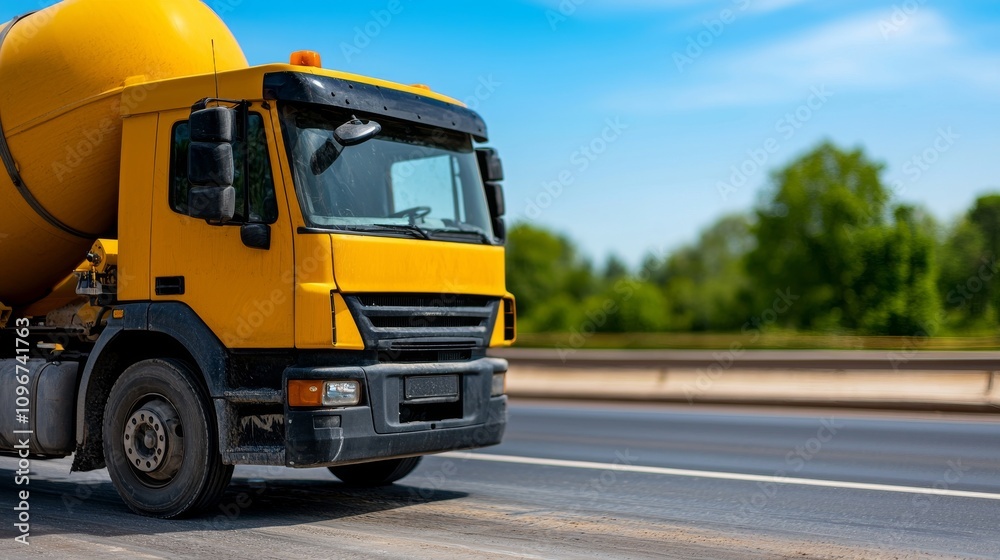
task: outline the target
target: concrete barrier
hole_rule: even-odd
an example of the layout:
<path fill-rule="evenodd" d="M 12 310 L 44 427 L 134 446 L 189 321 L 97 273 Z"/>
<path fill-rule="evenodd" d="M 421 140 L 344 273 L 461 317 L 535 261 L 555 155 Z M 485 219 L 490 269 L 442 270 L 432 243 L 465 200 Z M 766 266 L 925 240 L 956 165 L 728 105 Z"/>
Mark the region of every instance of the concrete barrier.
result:
<path fill-rule="evenodd" d="M 509 360 L 508 394 L 517 397 L 654 401 L 697 403 L 743 403 L 850 406 L 889 408 L 923 408 L 1000 410 L 1000 371 L 992 370 L 1000 361 L 994 353 L 939 353 L 909 356 L 904 360 L 883 352 L 745 352 L 728 360 L 718 353 L 690 352 L 649 353 L 625 351 L 577 351 L 568 357 L 555 351 L 517 349 L 494 353 Z"/>

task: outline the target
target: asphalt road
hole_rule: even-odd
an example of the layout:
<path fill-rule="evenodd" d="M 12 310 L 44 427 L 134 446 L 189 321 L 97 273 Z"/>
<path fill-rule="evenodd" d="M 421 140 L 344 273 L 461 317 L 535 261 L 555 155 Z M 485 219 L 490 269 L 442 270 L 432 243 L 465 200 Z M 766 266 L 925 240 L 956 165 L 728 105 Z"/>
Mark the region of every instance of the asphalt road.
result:
<path fill-rule="evenodd" d="M 68 461 L 35 462 L 31 490 L 31 545 L 14 543 L 14 460 L 0 457 L 0 558 L 408 558 L 896 558 L 955 557 L 1000 558 L 1000 416 L 831 410 L 528 402 L 512 403 L 509 432 L 503 445 L 476 453 L 473 460 L 460 453 L 426 459 L 415 473 L 393 488 L 359 491 L 342 485 L 324 470 L 240 468 L 222 506 L 205 517 L 179 521 L 150 520 L 131 514 L 118 498 L 104 471 L 70 475 Z"/>

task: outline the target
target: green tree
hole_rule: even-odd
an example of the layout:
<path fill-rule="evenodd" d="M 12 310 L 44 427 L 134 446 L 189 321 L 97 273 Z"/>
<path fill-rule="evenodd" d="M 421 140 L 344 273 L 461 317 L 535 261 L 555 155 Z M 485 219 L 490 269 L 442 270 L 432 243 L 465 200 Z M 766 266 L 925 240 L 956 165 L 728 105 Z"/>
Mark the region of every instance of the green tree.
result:
<path fill-rule="evenodd" d="M 890 194 L 879 177 L 884 166 L 869 159 L 861 149 L 846 151 L 826 142 L 772 175 L 773 187 L 758 210 L 755 234 L 757 245 L 747 258 L 748 271 L 754 283 L 758 306 L 768 307 L 775 291 L 788 289 L 799 299 L 777 319 L 781 325 L 802 329 L 858 329 L 873 333 L 915 334 L 916 326 L 934 318 L 938 303 L 934 296 L 933 233 L 926 232 L 924 215 L 908 208 L 897 209 L 889 220 Z"/>
<path fill-rule="evenodd" d="M 935 258 L 935 235 L 936 225 L 931 217 L 921 210 L 906 205 L 895 209 L 893 225 L 885 228 L 869 228 L 859 235 L 858 244 L 863 270 L 853 282 L 852 297 L 849 306 L 857 309 L 859 330 L 863 333 L 908 336 L 935 334 L 940 320 L 940 303 L 936 286 L 937 272 Z"/>
<path fill-rule="evenodd" d="M 749 218 L 744 215 L 730 215 L 722 218 L 703 232 L 695 244 L 680 249 L 668 257 L 659 265 L 647 262 L 643 269 L 652 270 L 651 279 L 663 292 L 667 305 L 665 325 L 671 330 L 682 331 L 731 330 L 738 329 L 747 320 L 749 309 L 747 298 L 749 283 L 745 268 L 745 257 L 755 244 Z"/>
<path fill-rule="evenodd" d="M 585 318 L 593 322 L 598 332 L 617 333 L 658 332 L 665 330 L 668 325 L 668 305 L 663 293 L 653 284 L 634 278 L 623 277 L 606 287 L 603 292 L 588 299 L 586 307 Z"/>
<path fill-rule="evenodd" d="M 590 263 L 582 258 L 572 242 L 566 238 L 530 224 L 521 223 L 513 226 L 509 231 L 506 258 L 508 288 L 518 299 L 519 326 L 526 332 L 539 331 L 567 331 L 579 324 L 582 302 L 595 291 L 595 282 Z"/>
<path fill-rule="evenodd" d="M 613 282 L 625 277 L 628 276 L 629 272 L 627 265 L 616 255 L 611 255 L 606 262 L 602 274 L 602 279 L 606 282 Z"/>
<path fill-rule="evenodd" d="M 984 329 L 995 328 L 1000 314 L 1000 273 L 997 269 L 997 260 L 1000 255 L 1000 195 L 987 195 L 979 198 L 967 215 L 956 224 L 946 237 L 940 252 L 940 275 L 938 287 L 947 312 L 950 325 L 961 329 Z"/>

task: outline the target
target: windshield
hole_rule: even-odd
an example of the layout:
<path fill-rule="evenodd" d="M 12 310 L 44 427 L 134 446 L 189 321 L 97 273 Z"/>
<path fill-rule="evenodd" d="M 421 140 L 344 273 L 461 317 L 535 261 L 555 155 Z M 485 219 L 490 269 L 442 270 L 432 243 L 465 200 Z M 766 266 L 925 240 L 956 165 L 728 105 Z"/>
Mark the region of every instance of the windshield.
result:
<path fill-rule="evenodd" d="M 336 109 L 312 105 L 288 103 L 281 107 L 282 123 L 293 171 L 296 190 L 305 219 L 311 227 L 350 231 L 382 232 L 397 235 L 415 232 L 415 237 L 492 243 L 493 234 L 481 176 L 470 135 L 410 124 L 383 118 L 376 119 L 382 126 L 382 132 L 375 138 L 357 146 L 345 147 L 336 140 L 334 130 L 352 119 L 352 114 Z"/>

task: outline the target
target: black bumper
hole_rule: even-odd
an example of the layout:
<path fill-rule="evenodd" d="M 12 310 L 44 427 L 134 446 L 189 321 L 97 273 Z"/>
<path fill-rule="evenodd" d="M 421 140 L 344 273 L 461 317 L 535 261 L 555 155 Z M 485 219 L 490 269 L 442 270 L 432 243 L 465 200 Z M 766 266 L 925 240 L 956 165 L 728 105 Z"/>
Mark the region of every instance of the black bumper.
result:
<path fill-rule="evenodd" d="M 289 379 L 360 380 L 365 389 L 361 406 L 333 409 L 285 409 L 285 461 L 287 466 L 298 468 L 331 466 L 405 457 L 454 450 L 484 447 L 500 443 L 506 426 L 506 396 L 491 397 L 492 375 L 507 372 L 507 362 L 493 357 L 468 362 L 417 364 L 380 364 L 371 366 L 290 368 L 284 372 L 285 383 Z M 450 418 L 401 422 L 401 407 L 409 404 L 404 389 L 406 380 L 424 376 L 458 376 L 461 389 L 460 400 L 452 404 L 456 411 Z"/>

